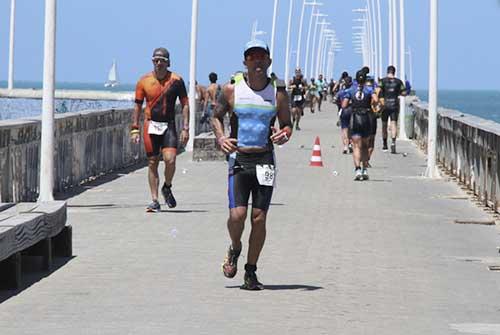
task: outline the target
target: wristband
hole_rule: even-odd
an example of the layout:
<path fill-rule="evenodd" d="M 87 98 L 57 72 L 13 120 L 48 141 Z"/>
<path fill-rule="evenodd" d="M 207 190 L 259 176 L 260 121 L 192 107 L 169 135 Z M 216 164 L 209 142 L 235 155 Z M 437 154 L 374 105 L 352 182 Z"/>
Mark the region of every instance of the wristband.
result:
<path fill-rule="evenodd" d="M 130 133 L 131 135 L 140 134 L 140 131 L 138 129 L 134 129 L 130 131 Z"/>

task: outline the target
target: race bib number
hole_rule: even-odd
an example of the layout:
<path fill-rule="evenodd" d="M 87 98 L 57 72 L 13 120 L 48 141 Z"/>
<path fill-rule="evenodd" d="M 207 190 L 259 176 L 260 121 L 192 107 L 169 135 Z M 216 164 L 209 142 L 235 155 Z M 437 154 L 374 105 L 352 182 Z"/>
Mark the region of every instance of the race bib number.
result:
<path fill-rule="evenodd" d="M 293 98 L 294 101 L 302 101 L 303 97 L 300 95 L 295 95 Z"/>
<path fill-rule="evenodd" d="M 274 185 L 275 177 L 275 169 L 274 165 L 269 165 L 265 164 L 267 165 L 256 165 L 256 172 L 258 181 L 260 185 L 265 186 L 272 186 Z"/>
<path fill-rule="evenodd" d="M 150 120 L 149 123 L 148 130 L 148 134 L 157 135 L 163 135 L 168 128 L 168 123 L 166 122 L 159 122 Z"/>

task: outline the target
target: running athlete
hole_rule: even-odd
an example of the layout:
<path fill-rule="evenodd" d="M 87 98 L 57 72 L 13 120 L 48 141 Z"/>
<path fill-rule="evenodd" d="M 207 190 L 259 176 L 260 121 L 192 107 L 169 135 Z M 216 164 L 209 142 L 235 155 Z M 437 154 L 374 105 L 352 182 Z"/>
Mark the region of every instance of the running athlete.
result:
<path fill-rule="evenodd" d="M 345 108 L 341 108 L 339 113 L 340 117 L 341 135 L 343 146 L 343 154 L 351 153 L 352 149 L 351 140 L 349 134 L 349 130 L 350 122 L 352 114 L 352 110 L 351 106 Z M 343 83 L 342 83 L 340 91 L 338 93 L 338 100 L 342 102 L 347 93 L 351 89 L 352 83 L 352 79 L 349 75 L 346 78 L 342 79 Z"/>
<path fill-rule="evenodd" d="M 362 69 L 356 73 L 356 83 L 346 93 L 343 100 L 342 108 L 352 107 L 352 113 L 350 129 L 354 148 L 353 157 L 355 168 L 355 180 L 358 181 L 370 179 L 367 172 L 368 162 L 368 143 L 371 131 L 370 113 L 372 113 L 371 104 L 379 100 L 372 87 L 366 85 L 366 81 L 367 75 Z"/>
<path fill-rule="evenodd" d="M 216 73 L 212 72 L 209 75 L 209 79 L 210 83 L 207 89 L 206 88 L 204 103 L 204 109 L 203 107 L 204 112 L 202 117 L 200 121 L 203 125 L 205 122 L 210 123 L 210 119 L 211 117 L 218 98 L 221 92 L 221 86 L 217 83 L 218 77 Z"/>
<path fill-rule="evenodd" d="M 275 87 L 267 76 L 267 70 L 271 63 L 269 49 L 263 41 L 253 40 L 245 44 L 244 61 L 248 73 L 235 75 L 235 84 L 225 85 L 212 119 L 213 126 L 219 145 L 225 153 L 230 154 L 228 187 L 229 205 L 229 216 L 227 224 L 231 241 L 222 268 L 224 275 L 232 279 L 237 273 L 237 261 L 242 249 L 241 237 L 243 232 L 250 193 L 252 196 L 251 227 L 247 259 L 245 267 L 244 283 L 240 288 L 250 290 L 261 290 L 265 287 L 258 281 L 256 273 L 258 260 L 266 238 L 266 219 L 273 191 L 275 166 L 273 144 L 282 145 L 288 141 L 292 133 L 288 96 L 284 81 L 278 81 Z M 223 117 L 227 112 L 230 116 L 231 131 L 228 137 L 224 136 Z M 273 127 L 277 116 L 279 123 L 279 129 Z"/>
<path fill-rule="evenodd" d="M 372 109 L 373 113 L 369 113 L 370 121 L 370 134 L 368 142 L 368 161 L 367 166 L 371 168 L 370 160 L 374 151 L 375 143 L 375 139 L 377 131 L 377 125 L 379 116 L 378 109 L 378 104 L 372 104 Z M 366 75 L 366 86 L 372 88 L 375 93 L 378 86 L 373 77 L 369 76 L 370 70 L 368 66 L 366 66 L 361 69 Z"/>
<path fill-rule="evenodd" d="M 310 101 L 310 109 L 311 113 L 314 113 L 315 111 L 315 104 L 318 103 L 318 100 L 320 96 L 318 91 L 318 87 L 316 82 L 314 78 L 311 78 L 311 82 L 308 87 L 308 94 Z"/>
<path fill-rule="evenodd" d="M 159 177 L 158 172 L 159 159 L 161 154 L 165 163 L 164 177 L 165 181 L 162 187 L 161 191 L 169 208 L 176 208 L 176 201 L 171 190 L 175 167 L 178 139 L 175 121 L 175 104 L 178 97 L 182 106 L 183 126 L 180 136 L 181 143 L 185 146 L 189 138 L 189 110 L 187 93 L 183 79 L 175 73 L 169 71 L 170 63 L 169 52 L 164 48 L 156 48 L 153 53 L 152 61 L 154 66 L 154 71 L 145 75 L 138 81 L 136 86 L 134 111 L 132 120 L 131 133 L 132 141 L 138 143 L 140 139 L 139 119 L 144 99 L 146 100 L 143 134 L 145 149 L 148 159 L 148 177 L 152 203 L 146 207 L 146 212 L 159 212 L 161 208 L 158 200 Z"/>
<path fill-rule="evenodd" d="M 384 104 L 385 108 L 382 112 L 382 125 L 383 147 L 383 151 L 388 151 L 387 139 L 388 135 L 387 126 L 388 128 L 388 119 L 391 118 L 391 132 L 392 138 L 391 149 L 391 153 L 396 154 L 396 148 L 397 124 L 400 106 L 399 96 L 406 96 L 405 84 L 399 79 L 395 77 L 396 69 L 392 65 L 387 68 L 387 76 L 381 80 L 380 89 L 380 96 L 384 98 Z"/>
<path fill-rule="evenodd" d="M 303 78 L 300 67 L 295 70 L 295 77 L 290 81 L 289 86 L 291 90 L 291 97 L 292 103 L 291 101 L 292 111 L 292 120 L 296 130 L 301 130 L 299 124 L 302 114 L 303 116 L 303 111 L 305 100 L 305 95 L 307 84 Z"/>
<path fill-rule="evenodd" d="M 318 112 L 321 112 L 321 107 L 323 99 L 325 99 L 326 98 L 324 90 L 325 90 L 325 86 L 326 84 L 323 79 L 323 75 L 321 73 L 318 77 L 317 83 L 316 83 L 317 85 L 319 97 L 318 98 Z"/>

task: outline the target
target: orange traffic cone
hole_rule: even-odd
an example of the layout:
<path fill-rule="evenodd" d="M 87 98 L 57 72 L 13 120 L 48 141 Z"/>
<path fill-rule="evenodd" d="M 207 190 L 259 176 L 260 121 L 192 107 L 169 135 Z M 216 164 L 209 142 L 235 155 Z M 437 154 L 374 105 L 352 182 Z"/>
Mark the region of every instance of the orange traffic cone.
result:
<path fill-rule="evenodd" d="M 310 166 L 323 167 L 322 158 L 321 156 L 320 141 L 319 137 L 316 137 L 314 147 L 313 145 L 313 150 L 312 155 L 310 161 Z"/>

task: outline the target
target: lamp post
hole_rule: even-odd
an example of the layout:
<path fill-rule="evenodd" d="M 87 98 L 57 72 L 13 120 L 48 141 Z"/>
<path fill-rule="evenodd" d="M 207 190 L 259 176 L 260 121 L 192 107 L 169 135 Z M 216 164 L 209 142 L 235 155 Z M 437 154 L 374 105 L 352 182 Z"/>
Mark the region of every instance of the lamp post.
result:
<path fill-rule="evenodd" d="M 325 19 L 323 19 L 323 21 L 319 24 L 321 24 L 321 28 L 318 43 L 315 54 L 316 56 L 315 69 L 315 73 L 316 79 L 319 75 L 320 65 L 322 48 L 323 48 L 325 29 L 326 26 L 330 25 L 330 23 L 325 21 Z"/>
<path fill-rule="evenodd" d="M 309 61 L 309 57 L 310 53 L 309 52 L 310 48 L 310 44 L 311 30 L 313 22 L 313 19 L 318 17 L 319 16 L 324 15 L 319 13 L 319 9 L 316 8 L 316 6 L 313 6 L 311 13 L 308 31 L 308 34 L 306 44 L 306 54 L 304 70 L 304 74 L 306 79 L 308 78 Z"/>
<path fill-rule="evenodd" d="M 388 0 L 388 52 L 388 65 L 394 65 L 394 61 L 393 56 L 394 56 L 393 47 L 393 41 L 394 43 L 393 36 L 393 31 L 392 27 L 393 23 L 393 10 L 392 1 L 394 0 Z"/>
<path fill-rule="evenodd" d="M 42 114 L 41 136 L 40 179 L 40 190 L 38 202 L 54 200 L 53 194 L 54 182 L 54 104 L 55 82 L 55 67 L 56 33 L 56 0 L 45 0 L 45 7 L 44 42 L 44 58 L 43 81 Z"/>
<path fill-rule="evenodd" d="M 14 46 L 15 24 L 15 8 L 16 0 L 11 0 L 10 24 L 9 47 L 9 55 L 8 78 L 8 84 L 7 86 L 8 90 L 14 89 L 13 88 L 14 66 Z"/>
<path fill-rule="evenodd" d="M 397 26 L 398 28 L 397 9 L 397 0 L 391 0 L 393 10 L 392 11 L 393 15 L 392 16 L 393 23 L 392 24 L 393 34 L 392 32 L 393 42 L 393 60 L 394 64 L 393 65 L 398 69 L 399 62 L 398 61 L 398 40 L 397 42 L 398 31 Z"/>
<path fill-rule="evenodd" d="M 428 127 L 428 144 L 427 148 L 428 152 L 426 176 L 430 178 L 439 178 L 439 172 L 436 165 L 437 133 L 437 87 L 438 65 L 438 0 L 430 0 L 430 35 L 429 68 L 429 104 Z"/>
<path fill-rule="evenodd" d="M 195 121 L 196 103 L 195 99 L 196 93 L 196 65 L 197 43 L 198 12 L 198 0 L 192 0 L 192 11 L 191 26 L 190 49 L 190 70 L 189 93 L 189 107 L 190 111 L 189 126 L 191 135 L 188 142 L 186 146 L 186 151 L 191 152 L 193 151 L 193 147 L 195 134 Z"/>
<path fill-rule="evenodd" d="M 408 50 L 407 52 L 408 56 L 409 74 L 409 78 L 408 78 L 411 84 L 413 85 L 413 69 L 412 56 L 412 52 L 410 46 L 408 46 Z"/>
<path fill-rule="evenodd" d="M 291 28 L 291 24 L 293 9 L 293 0 L 289 0 L 289 12 L 288 19 L 287 38 L 286 42 L 285 63 L 285 72 L 284 76 L 285 82 L 288 82 L 289 76 L 289 72 L 290 52 L 290 40 Z"/>
<path fill-rule="evenodd" d="M 270 51 L 271 55 L 270 56 L 272 60 L 274 56 L 275 32 L 276 30 L 277 8 L 278 10 L 278 0 L 274 0 L 274 7 L 272 24 L 271 41 L 271 49 Z M 272 63 L 271 66 L 269 68 L 269 72 L 272 73 L 272 69 L 273 65 Z"/>
<path fill-rule="evenodd" d="M 383 56 L 382 35 L 381 14 L 380 0 L 376 0 L 377 2 L 377 18 L 378 38 L 378 49 L 379 53 L 378 64 L 378 68 L 379 76 L 381 77 L 383 76 L 382 61 Z"/>
<path fill-rule="evenodd" d="M 329 15 L 319 13 L 317 14 L 316 15 L 316 19 L 313 36 L 312 44 L 310 53 L 311 55 L 310 72 L 313 77 L 314 73 L 314 57 L 316 53 L 315 52 L 316 38 L 317 34 L 318 26 L 322 25 L 326 22 L 324 18 L 328 16 Z M 323 22 L 318 22 L 319 18 L 319 17 L 323 17 Z"/>
<path fill-rule="evenodd" d="M 313 10 L 315 7 L 313 6 L 321 6 L 322 4 L 323 3 L 313 2 L 308 2 L 305 0 L 303 0 L 301 14 L 299 25 L 298 39 L 297 46 L 296 67 L 300 67 L 300 60 L 301 46 L 302 36 L 303 22 L 305 7 L 308 6 L 312 6 Z"/>
<path fill-rule="evenodd" d="M 406 74 L 405 53 L 406 47 L 405 42 L 406 44 L 405 37 L 405 19 L 404 0 L 400 0 L 400 58 L 401 62 L 400 69 L 400 76 L 404 83 L 405 81 Z M 404 96 L 400 96 L 400 114 L 399 131 L 399 135 L 400 139 L 407 140 L 406 128 L 405 127 L 406 119 L 405 121 L 406 107 L 406 100 Z"/>

